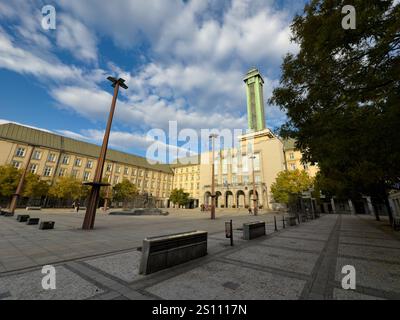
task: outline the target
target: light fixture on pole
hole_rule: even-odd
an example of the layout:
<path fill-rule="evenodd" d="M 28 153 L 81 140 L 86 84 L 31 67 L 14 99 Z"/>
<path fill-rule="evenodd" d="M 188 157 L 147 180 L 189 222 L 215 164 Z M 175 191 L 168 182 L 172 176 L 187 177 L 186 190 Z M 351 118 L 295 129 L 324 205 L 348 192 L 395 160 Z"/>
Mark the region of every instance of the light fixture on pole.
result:
<path fill-rule="evenodd" d="M 219 136 L 216 134 L 212 134 L 208 137 L 211 139 L 212 143 L 212 170 L 211 177 L 212 175 L 211 192 L 211 219 L 214 220 L 215 218 L 215 200 L 216 196 L 215 191 L 215 147 L 215 139 Z"/>
<path fill-rule="evenodd" d="M 102 176 L 106 157 L 110 133 L 117 99 L 120 86 L 124 89 L 128 89 L 125 83 L 125 80 L 121 78 L 117 79 L 113 77 L 108 77 L 107 79 L 112 82 L 112 87 L 114 88 L 114 92 L 107 124 L 99 157 L 93 182 L 85 183 L 92 186 L 88 200 L 88 204 L 83 224 L 81 229 L 88 230 L 93 229 L 94 225 L 95 217 L 99 199 L 100 191 L 101 186 L 109 186 L 109 183 L 102 183 Z"/>
<path fill-rule="evenodd" d="M 257 194 L 255 180 L 255 176 L 254 159 L 257 157 L 253 154 L 249 155 L 249 158 L 252 159 L 252 173 L 253 191 L 252 193 L 253 197 L 253 206 L 254 214 L 256 217 L 258 213 Z"/>

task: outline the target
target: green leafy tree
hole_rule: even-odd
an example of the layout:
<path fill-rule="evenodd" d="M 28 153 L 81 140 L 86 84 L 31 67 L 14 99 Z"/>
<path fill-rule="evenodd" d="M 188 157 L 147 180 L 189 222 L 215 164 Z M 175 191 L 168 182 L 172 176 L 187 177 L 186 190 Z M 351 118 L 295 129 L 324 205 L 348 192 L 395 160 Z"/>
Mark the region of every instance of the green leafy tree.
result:
<path fill-rule="evenodd" d="M 15 192 L 19 182 L 22 172 L 12 166 L 8 165 L 4 166 L 0 166 L 0 195 L 4 197 L 11 197 Z"/>
<path fill-rule="evenodd" d="M 278 174 L 275 182 L 271 186 L 271 192 L 275 200 L 280 203 L 289 204 L 289 198 L 291 194 L 299 194 L 304 191 L 309 190 L 313 185 L 313 179 L 304 171 L 296 170 L 291 171 L 283 171 Z"/>
<path fill-rule="evenodd" d="M 138 191 L 136 187 L 133 183 L 126 179 L 125 179 L 120 183 L 116 184 L 113 188 L 113 200 L 119 202 L 123 202 L 123 207 L 125 208 L 126 207 L 128 202 L 132 200 L 138 193 Z"/>
<path fill-rule="evenodd" d="M 320 172 L 320 184 L 324 192 L 352 198 L 368 195 L 387 201 L 387 195 L 390 188 L 400 181 L 400 140 L 398 136 L 400 125 L 400 71 L 400 4 L 394 5 L 394 1 L 355 0 L 351 3 L 356 8 L 357 20 L 356 29 L 344 30 L 341 25 L 344 15 L 340 11 L 347 1 L 313 0 L 305 8 L 303 15 L 295 17 L 292 26 L 293 41 L 299 45 L 300 51 L 296 54 L 288 54 L 283 61 L 280 86 L 274 90 L 270 103 L 276 104 L 287 113 L 288 120 L 281 128 L 281 136 L 296 138 L 298 148 L 303 154 L 303 161 L 319 164 Z"/>
<path fill-rule="evenodd" d="M 32 173 L 28 173 L 25 178 L 24 186 L 22 195 L 25 197 L 34 198 L 39 198 L 48 194 L 50 187 L 48 183 L 46 181 L 40 180 L 40 176 L 37 175 Z"/>
<path fill-rule="evenodd" d="M 71 200 L 80 199 L 87 196 L 90 188 L 82 184 L 82 181 L 72 177 L 60 177 L 52 187 L 50 187 L 49 194 L 56 198 L 63 199 L 67 199 Z"/>
<path fill-rule="evenodd" d="M 186 206 L 189 202 L 189 193 L 184 192 L 184 190 L 182 189 L 175 189 L 171 191 L 170 198 L 169 198 L 172 203 L 177 204 L 180 206 Z"/>

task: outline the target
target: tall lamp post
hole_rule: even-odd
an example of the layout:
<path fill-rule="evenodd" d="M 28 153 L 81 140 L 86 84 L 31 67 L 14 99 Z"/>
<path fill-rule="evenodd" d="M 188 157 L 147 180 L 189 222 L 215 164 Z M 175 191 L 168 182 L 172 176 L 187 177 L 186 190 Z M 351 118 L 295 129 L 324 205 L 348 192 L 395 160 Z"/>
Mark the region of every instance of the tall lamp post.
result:
<path fill-rule="evenodd" d="M 215 200 L 216 196 L 215 191 L 215 160 L 214 162 L 215 156 L 215 139 L 219 136 L 216 134 L 212 134 L 208 137 L 212 140 L 212 172 L 211 177 L 212 175 L 211 192 L 211 199 L 212 197 L 211 206 L 211 219 L 214 220 L 215 218 Z"/>
<path fill-rule="evenodd" d="M 253 191 L 253 206 L 254 214 L 256 217 L 258 213 L 257 196 L 256 190 L 255 177 L 254 159 L 256 158 L 254 154 L 252 154 L 248 157 L 251 159 L 252 159 L 252 173 Z"/>
<path fill-rule="evenodd" d="M 126 81 L 121 78 L 117 79 L 113 77 L 108 77 L 107 79 L 112 82 L 112 86 L 114 89 L 114 93 L 112 101 L 108 120 L 106 130 L 104 136 L 99 158 L 97 164 L 96 170 L 93 182 L 86 184 L 92 186 L 88 200 L 88 204 L 85 216 L 82 227 L 82 229 L 87 230 L 93 229 L 100 191 L 101 186 L 109 186 L 109 183 L 102 183 L 102 176 L 107 150 L 110 132 L 119 90 L 119 86 L 126 90 L 128 88 L 124 82 Z"/>
<path fill-rule="evenodd" d="M 27 159 L 28 159 L 24 169 L 21 175 L 16 191 L 13 195 L 9 208 L 9 212 L 13 214 L 14 214 L 17 204 L 19 198 L 21 194 L 23 188 L 26 175 L 27 174 L 30 163 L 34 149 L 34 146 L 32 146 Z"/>

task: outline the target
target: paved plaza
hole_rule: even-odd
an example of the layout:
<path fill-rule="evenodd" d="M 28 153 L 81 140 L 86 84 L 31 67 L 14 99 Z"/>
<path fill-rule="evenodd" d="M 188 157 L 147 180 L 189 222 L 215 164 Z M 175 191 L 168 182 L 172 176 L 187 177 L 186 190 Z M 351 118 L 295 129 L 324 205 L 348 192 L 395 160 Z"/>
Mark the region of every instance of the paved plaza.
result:
<path fill-rule="evenodd" d="M 218 220 L 211 221 L 207 213 L 191 210 L 175 210 L 168 216 L 113 216 L 98 214 L 95 231 L 80 231 L 83 215 L 64 211 L 55 213 L 37 212 L 30 215 L 56 221 L 55 229 L 47 231 L 38 230 L 37 226 L 28 226 L 10 217 L 0 217 L 0 299 L 202 299 L 207 300 L 230 299 L 400 299 L 400 234 L 392 231 L 385 220 L 377 223 L 371 216 L 325 215 L 318 219 L 283 229 L 282 214 L 265 214 L 255 217 L 242 212 L 228 210 L 217 212 Z M 141 252 L 137 250 L 145 237 L 190 230 L 204 230 L 209 232 L 207 256 L 151 275 L 138 275 Z M 267 236 L 251 241 L 242 240 L 242 223 L 257 220 L 267 221 Z M 47 264 L 55 265 L 57 289 L 53 290 L 42 290 L 41 283 L 43 276 L 40 269 Z M 356 268 L 356 290 L 345 290 L 341 288 L 342 268 L 347 264 Z M 234 222 L 234 247 L 230 247 L 224 233 L 224 222 L 230 219 Z M 273 215 L 277 216 L 279 232 L 274 232 Z"/>

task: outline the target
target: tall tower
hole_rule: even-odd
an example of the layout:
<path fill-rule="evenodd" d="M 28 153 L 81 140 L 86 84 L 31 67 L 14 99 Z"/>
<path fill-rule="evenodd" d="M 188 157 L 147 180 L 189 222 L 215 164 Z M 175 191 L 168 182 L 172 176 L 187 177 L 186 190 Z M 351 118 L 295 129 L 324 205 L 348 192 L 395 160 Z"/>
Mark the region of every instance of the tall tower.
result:
<path fill-rule="evenodd" d="M 246 84 L 247 102 L 248 122 L 248 126 L 250 130 L 255 131 L 261 131 L 266 128 L 265 123 L 263 89 L 264 80 L 257 68 L 252 68 L 246 75 L 244 81 Z"/>

